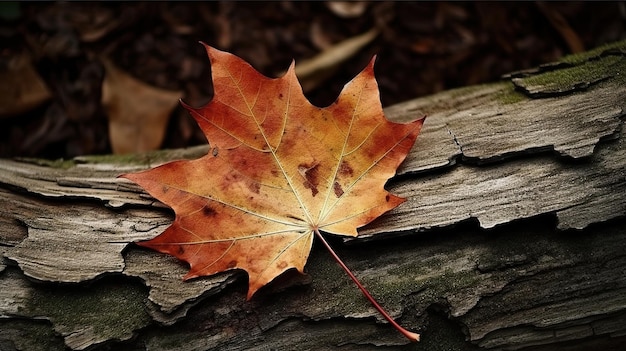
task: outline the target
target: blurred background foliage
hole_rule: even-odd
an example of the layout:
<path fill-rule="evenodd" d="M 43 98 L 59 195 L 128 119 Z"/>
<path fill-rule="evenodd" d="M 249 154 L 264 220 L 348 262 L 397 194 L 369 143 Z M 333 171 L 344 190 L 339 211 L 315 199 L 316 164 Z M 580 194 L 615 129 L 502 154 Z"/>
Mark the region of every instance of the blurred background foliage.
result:
<path fill-rule="evenodd" d="M 31 157 L 64 158 L 87 154 L 140 152 L 161 148 L 175 148 L 206 143 L 204 137 L 178 102 L 179 98 L 196 107 L 207 103 L 212 95 L 209 61 L 198 40 L 240 56 L 264 74 L 273 77 L 280 76 L 294 59 L 307 97 L 319 107 L 332 103 L 343 86 L 366 65 L 373 55 L 377 55 L 376 73 L 384 106 L 456 87 L 495 81 L 503 74 L 556 60 L 563 56 L 626 38 L 626 2 L 364 2 L 345 2 L 0 2 L 0 157 L 27 156 Z"/>

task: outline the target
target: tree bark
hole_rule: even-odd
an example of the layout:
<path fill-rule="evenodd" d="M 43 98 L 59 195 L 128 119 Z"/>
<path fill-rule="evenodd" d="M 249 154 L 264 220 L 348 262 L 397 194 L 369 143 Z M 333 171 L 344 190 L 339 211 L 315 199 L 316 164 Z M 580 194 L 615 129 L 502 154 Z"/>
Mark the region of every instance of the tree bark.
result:
<path fill-rule="evenodd" d="M 207 146 L 129 156 L 93 156 L 57 161 L 24 159 L 0 160 L 0 287 L 0 350 L 273 350 L 476 350 L 620 349 L 626 340 L 626 143 L 622 124 L 626 109 L 626 42 L 620 42 L 534 69 L 510 74 L 497 83 L 452 90 L 389 107 L 384 111 L 390 120 L 407 121 L 428 115 L 415 147 L 388 186 L 391 193 L 407 198 L 407 202 L 362 229 L 357 239 L 329 238 L 341 257 L 370 291 L 405 328 L 422 333 L 422 342 L 411 345 L 380 318 L 322 247 L 314 246 L 304 277 L 290 271 L 264 288 L 250 301 L 245 301 L 247 279 L 245 273 L 234 271 L 183 283 L 186 267 L 174 258 L 140 248 L 131 242 L 155 237 L 171 223 L 174 214 L 132 183 L 116 176 L 181 158 L 196 158 L 207 151 Z"/>

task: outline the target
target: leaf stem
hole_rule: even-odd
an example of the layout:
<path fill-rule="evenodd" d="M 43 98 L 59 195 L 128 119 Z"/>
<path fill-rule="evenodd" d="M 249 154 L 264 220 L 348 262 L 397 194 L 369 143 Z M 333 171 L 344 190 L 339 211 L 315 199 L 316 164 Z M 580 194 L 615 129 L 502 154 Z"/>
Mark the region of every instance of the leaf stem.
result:
<path fill-rule="evenodd" d="M 339 257 L 316 227 L 314 231 L 316 235 L 321 241 L 336 261 L 343 269 L 357 286 L 369 301 L 384 318 L 397 330 L 408 339 L 413 342 L 416 342 L 420 340 L 420 335 L 416 333 L 408 331 L 397 323 L 371 295 L 368 291 Z"/>

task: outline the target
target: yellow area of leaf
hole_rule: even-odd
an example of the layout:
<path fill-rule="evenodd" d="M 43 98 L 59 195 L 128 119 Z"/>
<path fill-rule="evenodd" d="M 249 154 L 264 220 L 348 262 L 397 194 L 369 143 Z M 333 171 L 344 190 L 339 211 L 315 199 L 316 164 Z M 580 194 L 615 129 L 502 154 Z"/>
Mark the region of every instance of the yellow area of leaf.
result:
<path fill-rule="evenodd" d="M 340 235 L 357 236 L 357 229 L 405 201 L 385 191 L 384 186 L 411 148 L 422 125 L 422 120 L 406 124 L 392 123 L 384 118 L 373 70 L 373 60 L 361 73 L 345 86 L 336 102 L 325 108 L 314 107 L 305 98 L 292 66 L 283 77 L 275 79 L 266 78 L 237 56 L 205 46 L 211 62 L 215 95 L 210 103 L 200 108 L 186 107 L 204 132 L 213 148 L 207 155 L 197 160 L 177 161 L 143 172 L 123 175 L 147 190 L 150 194 L 174 209 L 176 216 L 173 225 L 156 238 L 139 244 L 175 256 L 191 264 L 187 279 L 231 269 L 244 269 L 249 275 L 248 299 L 260 288 L 288 269 L 295 268 L 302 273 L 309 254 L 315 229 Z"/>

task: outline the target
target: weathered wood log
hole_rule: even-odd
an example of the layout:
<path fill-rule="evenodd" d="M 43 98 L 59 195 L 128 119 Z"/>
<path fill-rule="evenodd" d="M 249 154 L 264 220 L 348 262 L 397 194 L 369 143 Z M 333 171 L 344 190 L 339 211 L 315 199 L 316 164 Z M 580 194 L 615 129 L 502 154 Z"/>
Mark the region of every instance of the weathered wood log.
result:
<path fill-rule="evenodd" d="M 139 350 L 329 350 L 377 350 L 381 349 L 474 350 L 620 349 L 626 342 L 626 137 L 621 127 L 626 111 L 626 42 L 620 42 L 528 71 L 511 74 L 497 83 L 453 90 L 386 108 L 388 118 L 402 122 L 428 115 L 422 134 L 388 189 L 409 201 L 362 229 L 358 238 L 349 240 L 331 239 L 342 257 L 375 296 L 407 328 L 424 333 L 420 344 L 411 345 L 384 323 L 325 252 L 315 246 L 306 268 L 308 275 L 286 274 L 259 292 L 251 301 L 245 301 L 246 275 L 238 271 L 182 282 L 187 267 L 171 257 L 138 248 L 131 242 L 156 236 L 171 223 L 173 213 L 118 174 L 154 166 L 172 159 L 197 157 L 207 151 L 206 147 L 156 152 L 149 155 L 82 157 L 66 161 L 0 160 L 0 317 L 0 350 L 126 349 Z"/>

